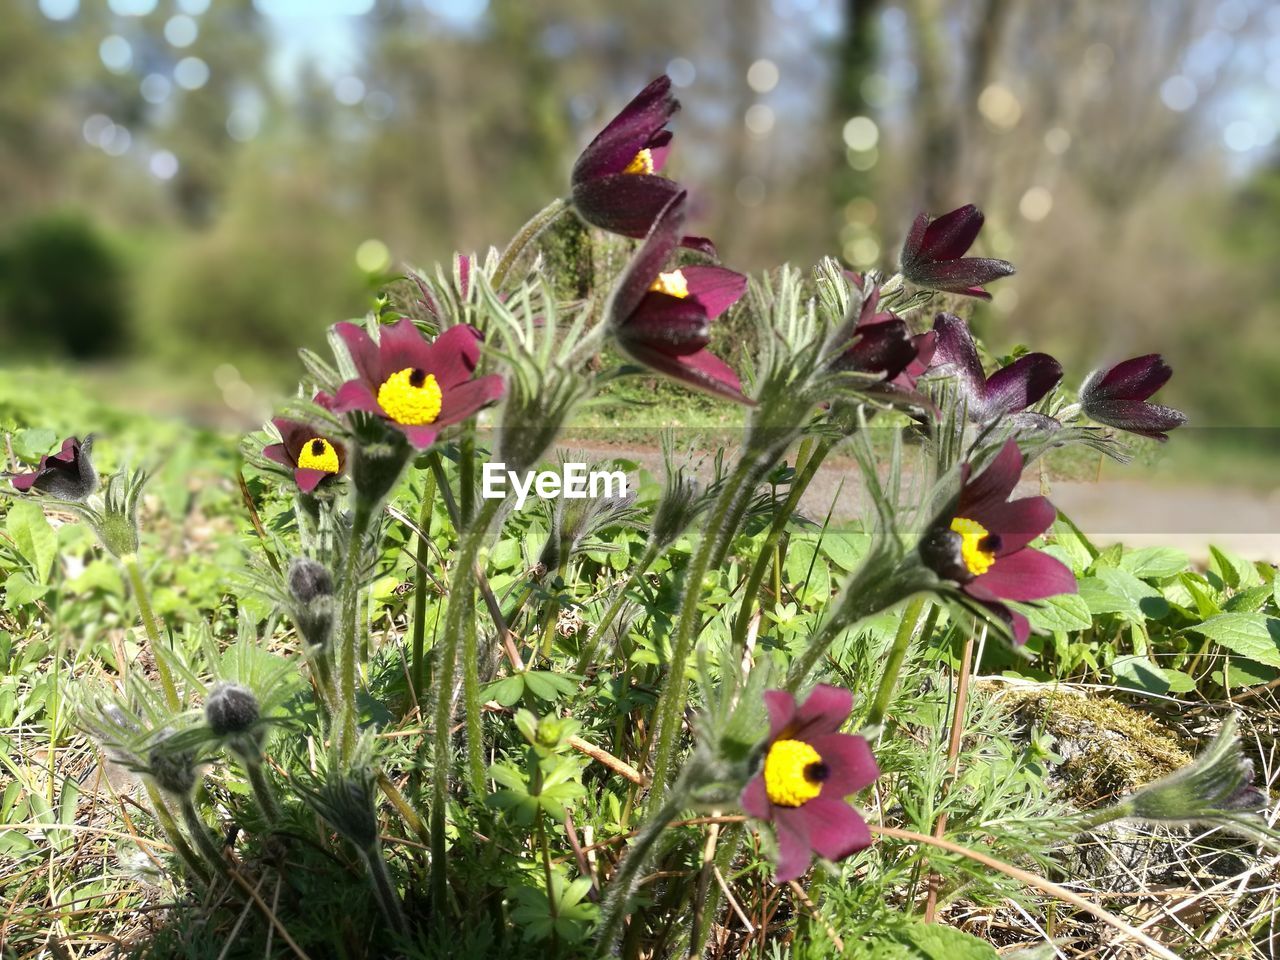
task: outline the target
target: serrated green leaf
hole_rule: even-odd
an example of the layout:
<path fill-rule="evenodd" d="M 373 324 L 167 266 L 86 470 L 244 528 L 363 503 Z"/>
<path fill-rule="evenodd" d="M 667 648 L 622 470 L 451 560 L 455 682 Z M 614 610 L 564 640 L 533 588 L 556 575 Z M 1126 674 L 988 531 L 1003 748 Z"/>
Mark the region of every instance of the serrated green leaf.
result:
<path fill-rule="evenodd" d="M 1051 632 L 1068 632 L 1086 629 L 1092 625 L 1092 616 L 1086 600 L 1077 594 L 1064 594 L 1033 603 L 1019 604 L 1011 604 L 1028 618 L 1033 628 L 1040 631 Z"/>
<path fill-rule="evenodd" d="M 1144 656 L 1126 655 L 1115 658 L 1112 664 L 1112 670 L 1117 680 L 1122 684 L 1149 692 L 1163 695 L 1169 691 L 1171 685 L 1163 671 Z"/>
<path fill-rule="evenodd" d="M 1141 622 L 1148 619 L 1161 619 L 1169 613 L 1168 602 L 1153 588 L 1127 571 L 1109 567 L 1100 567 L 1094 574 L 1079 581 L 1079 593 L 1094 615 L 1114 613 L 1134 622 Z"/>
<path fill-rule="evenodd" d="M 1189 556 L 1183 551 L 1167 547 L 1147 547 L 1126 552 L 1120 559 L 1119 568 L 1128 572 L 1141 579 L 1160 579 L 1174 576 L 1186 569 L 1190 563 Z"/>
<path fill-rule="evenodd" d="M 1258 613 L 1223 613 L 1187 630 L 1204 636 L 1221 646 L 1234 653 L 1265 665 L 1280 667 L 1280 620 Z"/>
<path fill-rule="evenodd" d="M 1253 563 L 1228 550 L 1210 545 L 1211 558 L 1210 569 L 1220 577 L 1226 585 L 1236 590 L 1241 590 L 1260 585 L 1264 581 Z"/>
<path fill-rule="evenodd" d="M 57 554 L 57 538 L 42 510 L 37 504 L 27 501 L 16 501 L 10 508 L 6 522 L 6 528 L 22 556 L 31 564 L 39 583 L 47 583 Z"/>

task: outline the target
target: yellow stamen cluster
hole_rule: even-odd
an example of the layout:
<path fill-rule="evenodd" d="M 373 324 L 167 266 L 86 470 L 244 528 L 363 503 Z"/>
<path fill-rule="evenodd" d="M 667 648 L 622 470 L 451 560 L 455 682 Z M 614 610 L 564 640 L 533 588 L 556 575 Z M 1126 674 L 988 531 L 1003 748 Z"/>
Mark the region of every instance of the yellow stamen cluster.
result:
<path fill-rule="evenodd" d="M 377 396 L 378 404 L 390 419 L 402 425 L 415 426 L 433 423 L 440 414 L 442 402 L 442 392 L 434 376 L 419 369 L 406 368 L 393 374 L 380 386 Z"/>
<path fill-rule="evenodd" d="M 628 174 L 653 174 L 655 170 L 651 149 L 645 148 L 639 151 L 622 172 Z"/>
<path fill-rule="evenodd" d="M 681 270 L 678 269 L 674 271 L 660 273 L 650 286 L 649 290 L 682 299 L 689 296 L 687 281 Z"/>
<path fill-rule="evenodd" d="M 336 449 L 329 440 L 320 437 L 316 437 L 307 441 L 300 450 L 297 459 L 298 468 L 319 470 L 331 474 L 337 474 L 340 470 L 340 464 Z"/>
<path fill-rule="evenodd" d="M 975 577 L 986 573 L 995 562 L 994 551 L 983 548 L 983 544 L 989 537 L 989 531 L 975 520 L 959 517 L 952 519 L 950 529 L 961 536 L 961 555 L 966 568 Z"/>
<path fill-rule="evenodd" d="M 773 804 L 788 807 L 797 807 L 817 797 L 821 790 L 823 776 L 814 774 L 823 769 L 823 759 L 814 747 L 803 741 L 787 739 L 779 739 L 772 744 L 765 757 L 763 775 L 767 795 Z"/>

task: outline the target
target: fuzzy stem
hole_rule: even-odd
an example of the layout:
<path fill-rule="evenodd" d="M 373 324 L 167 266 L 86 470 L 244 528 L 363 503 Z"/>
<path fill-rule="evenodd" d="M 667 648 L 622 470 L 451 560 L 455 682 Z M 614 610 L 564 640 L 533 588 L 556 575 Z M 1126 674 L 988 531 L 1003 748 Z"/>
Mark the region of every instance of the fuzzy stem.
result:
<path fill-rule="evenodd" d="M 360 852 L 366 865 L 372 889 L 384 916 L 397 934 L 401 936 L 407 936 L 409 931 L 401 900 L 392 881 L 379 844 L 375 842 L 374 846 L 369 850 Z"/>
<path fill-rule="evenodd" d="M 416 562 L 412 627 L 412 663 L 411 672 L 414 696 L 421 699 L 424 691 L 425 675 L 425 622 L 427 597 L 426 582 L 426 572 L 430 558 L 429 549 L 434 502 L 437 484 L 435 472 L 429 469 L 424 479 L 424 491 L 420 508 L 416 554 Z M 434 459 L 439 455 L 433 451 L 429 456 Z"/>
<path fill-rule="evenodd" d="M 502 501 L 497 499 L 485 500 L 475 521 L 463 535 L 456 552 L 450 585 L 450 596 L 443 635 L 437 646 L 438 658 L 434 683 L 435 695 L 432 765 L 431 843 L 432 863 L 432 898 L 435 909 L 442 915 L 447 894 L 446 855 L 446 813 L 451 752 L 452 694 L 457 663 L 459 642 L 464 632 L 464 618 L 474 618 L 475 562 L 488 532 L 488 528 Z M 477 696 L 465 698 L 468 715 L 475 714 L 475 726 L 478 730 L 480 705 L 477 690 Z M 474 662 L 478 656 L 475 641 L 464 643 L 464 658 Z M 483 788 L 483 769 L 481 743 L 468 744 L 481 761 L 479 790 Z M 473 669 L 469 662 L 464 669 Z"/>
<path fill-rule="evenodd" d="M 264 772 L 261 759 L 241 756 L 240 760 L 246 771 L 255 797 L 267 820 L 273 824 L 279 822 L 281 815 L 281 810 L 275 796 L 274 791 Z"/>
<path fill-rule="evenodd" d="M 183 836 L 159 790 L 149 779 L 144 778 L 144 786 L 158 821 L 168 840 L 193 874 L 203 883 L 207 885 L 210 880 L 210 875 L 203 862 Z"/>
<path fill-rule="evenodd" d="M 174 680 L 164 655 L 163 647 L 158 626 L 155 620 L 147 588 L 141 574 L 136 554 L 128 554 L 121 559 L 140 611 L 144 629 L 152 648 L 152 653 L 163 690 L 166 704 L 171 711 L 178 712 L 181 706 Z"/>
<path fill-rule="evenodd" d="M 724 534 L 731 520 L 742 512 L 754 491 L 753 477 L 762 471 L 759 460 L 744 455 L 724 485 L 698 547 L 683 575 L 684 587 L 680 616 L 671 640 L 672 658 L 655 710 L 658 728 L 651 790 L 654 799 L 660 799 L 665 791 L 680 725 L 679 719 L 685 700 L 685 670 L 696 636 L 703 581 L 708 571 L 723 555 L 730 539 Z"/>
<path fill-rule="evenodd" d="M 568 201 L 558 197 L 537 213 L 517 232 L 504 251 L 491 280 L 492 287 L 496 290 L 500 289 L 526 247 L 569 208 Z"/>
<path fill-rule="evenodd" d="M 655 847 L 665 830 L 676 818 L 687 802 L 685 783 L 683 776 L 673 788 L 665 802 L 640 831 L 610 881 L 603 908 L 603 916 L 597 937 L 604 953 L 610 955 L 622 932 L 621 928 L 626 916 L 627 903 L 634 889 L 641 870 L 648 863 L 655 851 Z"/>
<path fill-rule="evenodd" d="M 868 726 L 877 726 L 883 721 L 891 701 L 899 675 L 914 635 L 925 613 L 928 599 L 925 595 L 918 595 L 910 601 L 904 612 L 886 661 L 885 669 L 875 695 L 866 722 Z"/>
<path fill-rule="evenodd" d="M 967 707 L 971 667 L 974 645 L 973 634 L 969 631 L 964 644 L 960 673 L 956 683 L 954 708 L 948 746 L 948 783 L 953 782 L 958 772 L 960 750 Z M 931 871 L 928 878 L 928 891 L 924 919 L 926 923 L 934 922 L 941 877 L 937 873 Z M 948 818 L 947 811 L 943 809 L 938 815 L 932 834 L 937 839 L 944 837 Z"/>
<path fill-rule="evenodd" d="M 357 624 L 360 589 L 357 573 L 364 535 L 371 518 L 371 506 L 363 499 L 357 496 L 345 559 L 342 587 L 342 602 L 341 613 L 339 699 L 342 716 L 342 756 L 347 757 L 354 746 L 357 728 L 356 677 Z"/>
<path fill-rule="evenodd" d="M 180 808 L 185 825 L 200 852 L 217 871 L 224 875 L 228 874 L 227 864 L 219 847 L 211 835 L 210 830 L 200 816 L 191 797 L 185 795 L 180 802 Z"/>
<path fill-rule="evenodd" d="M 594 661 L 603 638 L 625 604 L 628 593 L 641 579 L 662 551 L 657 545 L 650 543 L 638 564 L 634 567 L 593 630 L 575 666 L 575 673 L 583 674 Z"/>

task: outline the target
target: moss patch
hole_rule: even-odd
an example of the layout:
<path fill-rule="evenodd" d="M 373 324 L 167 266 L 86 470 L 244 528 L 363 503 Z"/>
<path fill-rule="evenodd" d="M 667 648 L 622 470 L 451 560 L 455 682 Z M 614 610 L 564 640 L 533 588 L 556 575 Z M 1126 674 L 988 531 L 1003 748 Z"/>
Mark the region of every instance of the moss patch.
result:
<path fill-rule="evenodd" d="M 1078 694 L 1060 689 L 1011 690 L 1006 696 L 1013 705 L 1015 714 L 1055 737 L 1054 751 L 1063 759 L 1054 772 L 1064 794 L 1082 809 L 1112 801 L 1189 763 L 1192 758 L 1176 736 L 1148 715 L 1113 699 Z"/>

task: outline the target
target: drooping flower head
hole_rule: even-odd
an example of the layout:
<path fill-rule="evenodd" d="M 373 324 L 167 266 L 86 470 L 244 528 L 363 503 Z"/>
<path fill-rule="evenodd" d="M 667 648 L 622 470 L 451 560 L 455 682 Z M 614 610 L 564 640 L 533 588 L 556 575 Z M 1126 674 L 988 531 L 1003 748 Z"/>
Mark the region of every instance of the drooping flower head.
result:
<path fill-rule="evenodd" d="M 335 412 L 360 411 L 380 416 L 403 434 L 414 447 L 424 450 L 433 443 L 441 429 L 465 419 L 503 395 L 504 384 L 501 375 L 473 376 L 479 357 L 480 337 L 470 326 L 453 326 L 428 344 L 411 320 L 406 318 L 381 328 L 377 344 L 361 326 L 343 322 L 335 328 L 346 345 L 359 377 L 342 384 L 333 400 Z"/>
<path fill-rule="evenodd" d="M 1039 496 L 1008 500 L 1022 473 L 1023 457 L 1015 441 L 1009 439 L 985 470 L 971 477 L 968 463 L 962 467 L 962 490 L 922 539 L 919 548 L 923 561 L 941 578 L 953 581 L 967 595 L 1007 624 L 1018 644 L 1024 643 L 1030 633 L 1028 619 L 1004 605 L 1003 600 L 1032 601 L 1077 590 L 1075 577 L 1069 569 L 1054 558 L 1027 545 L 1051 526 L 1057 513 L 1047 498 Z"/>
<path fill-rule="evenodd" d="M 760 772 L 744 788 L 739 802 L 750 817 L 773 824 L 779 854 L 775 879 L 780 883 L 799 878 L 808 867 L 814 854 L 836 862 L 869 845 L 871 838 L 865 821 L 845 799 L 871 784 L 880 774 L 868 743 L 863 737 L 838 732 L 852 711 L 853 695 L 846 689 L 819 684 L 800 706 L 788 691 L 766 690 L 764 696 L 771 723 Z"/>
<path fill-rule="evenodd" d="M 1062 378 L 1062 368 L 1058 361 L 1045 353 L 1029 353 L 993 373 L 990 377 L 986 376 L 972 335 L 965 321 L 953 315 L 940 313 L 934 322 L 935 344 L 929 368 L 955 375 L 970 419 L 980 423 L 988 423 L 1003 416 L 1022 411 L 1039 401 L 1055 387 Z"/>
<path fill-rule="evenodd" d="M 678 244 L 684 217 L 684 192 L 677 193 L 667 204 L 619 280 L 608 307 L 608 324 L 620 348 L 633 359 L 663 374 L 710 393 L 747 404 L 752 402 L 743 395 L 737 373 L 708 350 L 711 323 L 742 297 L 747 285 L 747 277 L 719 266 L 693 265 L 663 271 Z"/>
<path fill-rule="evenodd" d="M 918 349 L 905 322 L 890 310 L 879 310 L 880 286 L 857 274 L 849 274 L 853 284 L 862 294 L 861 305 L 851 324 L 847 323 L 839 334 L 840 340 L 848 342 L 848 346 L 837 358 L 834 365 L 837 369 L 866 373 L 883 373 L 885 381 L 895 381 L 917 357 Z"/>
<path fill-rule="evenodd" d="M 347 453 L 345 445 L 310 424 L 286 418 L 275 418 L 272 422 L 280 435 L 281 442 L 267 445 L 262 452 L 266 458 L 293 470 L 296 484 L 303 493 L 312 493 L 322 481 L 341 474 L 345 468 Z M 331 409 L 332 399 L 322 393 L 316 395 L 315 402 Z"/>
<path fill-rule="evenodd" d="M 34 490 L 65 500 L 80 502 L 87 500 L 98 488 L 98 477 L 91 460 L 93 437 L 89 436 L 82 442 L 73 436 L 64 440 L 58 453 L 41 456 L 34 472 L 14 475 L 10 478 L 13 486 L 17 491 L 25 493 Z"/>
<path fill-rule="evenodd" d="M 1169 407 L 1146 401 L 1172 377 L 1172 370 L 1159 354 L 1149 354 L 1124 361 L 1104 370 L 1095 371 L 1087 378 L 1080 391 L 1081 408 L 1092 420 L 1123 430 L 1162 441 L 1169 439 L 1167 432 L 1184 424 L 1188 420 L 1182 412 Z"/>
<path fill-rule="evenodd" d="M 664 75 L 654 80 L 620 111 L 584 150 L 573 167 L 571 178 L 573 204 L 582 218 L 590 224 L 612 232 L 636 238 L 644 237 L 662 211 L 681 189 L 677 183 L 660 175 L 669 151 L 672 133 L 664 128 L 680 105 L 672 95 L 670 78 Z"/>
<path fill-rule="evenodd" d="M 917 216 L 905 241 L 900 256 L 901 273 L 917 286 L 989 300 L 992 296 L 983 289 L 983 285 L 1014 273 L 1014 267 L 1004 260 L 964 256 L 975 240 L 984 222 L 984 215 L 971 203 L 934 219 L 924 212 Z"/>

